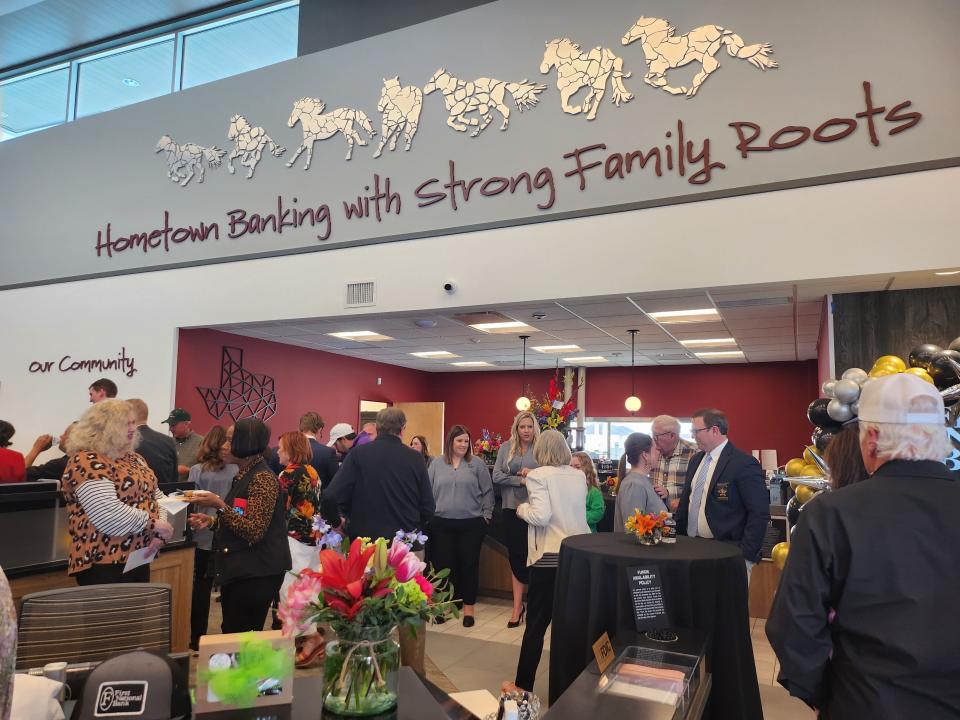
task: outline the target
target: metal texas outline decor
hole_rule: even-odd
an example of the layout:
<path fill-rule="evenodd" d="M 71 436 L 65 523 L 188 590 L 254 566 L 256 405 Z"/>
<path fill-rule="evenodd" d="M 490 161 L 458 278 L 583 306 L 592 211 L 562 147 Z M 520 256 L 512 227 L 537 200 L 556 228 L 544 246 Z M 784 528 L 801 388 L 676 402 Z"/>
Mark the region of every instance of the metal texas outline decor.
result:
<path fill-rule="evenodd" d="M 447 125 L 460 133 L 474 128 L 469 137 L 476 137 L 493 121 L 492 109 L 502 115 L 501 132 L 509 129 L 510 111 L 504 97 L 509 92 L 520 111 L 537 106 L 545 85 L 526 82 L 509 82 L 485 77 L 463 82 L 440 67 L 423 87 L 400 85 L 399 76 L 385 78 L 377 109 L 382 114 L 381 137 L 372 158 L 379 158 L 387 144 L 393 152 L 402 133 L 405 139 L 405 151 L 410 151 L 419 123 L 424 97 L 440 89 L 448 112 Z M 705 80 L 721 66 L 715 56 L 724 46 L 730 56 L 745 60 L 762 70 L 779 68 L 769 43 L 746 45 L 741 36 L 718 25 L 704 25 L 678 37 L 668 20 L 641 16 L 621 38 L 624 47 L 640 40 L 648 68 L 644 82 L 674 95 L 695 96 Z M 594 120 L 609 83 L 613 86 L 611 101 L 618 107 L 634 98 L 622 82 L 632 74 L 623 70 L 623 59 L 600 45 L 585 53 L 569 37 L 547 41 L 539 72 L 546 74 L 556 67 L 562 112 L 573 115 L 585 114 L 586 120 Z M 354 145 L 367 146 L 357 127 L 371 138 L 377 134 L 363 110 L 343 107 L 324 114 L 325 104 L 320 98 L 304 97 L 296 101 L 287 124 L 291 128 L 300 122 L 304 139 L 285 166 L 290 168 L 304 151 L 308 152 L 304 170 L 311 167 L 314 143 L 341 133 L 349 145 L 345 160 L 351 160 Z M 169 178 L 184 188 L 195 175 L 199 184 L 204 180 L 204 161 L 211 167 L 219 167 L 226 152 L 215 146 L 177 145 L 169 135 L 162 135 L 154 152 L 166 151 Z M 240 164 L 248 168 L 247 179 L 251 179 L 267 143 L 276 158 L 286 152 L 259 127 L 251 128 L 242 115 L 233 115 L 227 138 L 236 141 L 227 163 L 230 174 L 234 173 L 233 159 L 240 158 Z M 668 85 L 667 71 L 698 61 L 702 66 L 689 87 Z M 589 89 L 580 105 L 570 105 L 571 98 L 585 88 Z"/>
<path fill-rule="evenodd" d="M 222 346 L 220 381 L 219 387 L 196 387 L 203 399 L 209 414 L 218 420 L 227 413 L 235 423 L 242 418 L 257 417 L 264 422 L 276 413 L 277 403 L 274 378 L 266 375 L 252 372 L 243 367 L 243 349 L 234 347 Z"/>

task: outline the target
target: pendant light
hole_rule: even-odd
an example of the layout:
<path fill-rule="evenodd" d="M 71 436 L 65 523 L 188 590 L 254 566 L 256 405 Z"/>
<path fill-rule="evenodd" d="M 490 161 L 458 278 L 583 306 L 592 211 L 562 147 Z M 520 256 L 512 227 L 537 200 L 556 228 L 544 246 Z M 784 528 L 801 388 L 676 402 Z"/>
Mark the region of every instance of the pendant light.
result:
<path fill-rule="evenodd" d="M 635 383 L 635 336 L 638 330 L 632 329 L 628 331 L 631 336 L 631 395 L 627 397 L 624 403 L 625 407 L 630 413 L 635 413 L 641 409 L 642 402 L 636 394 Z"/>
<path fill-rule="evenodd" d="M 519 336 L 523 343 L 523 359 L 522 382 L 521 394 L 517 399 L 515 403 L 516 409 L 521 412 L 529 411 L 531 403 L 527 393 L 525 380 L 526 360 L 526 345 L 530 335 Z"/>

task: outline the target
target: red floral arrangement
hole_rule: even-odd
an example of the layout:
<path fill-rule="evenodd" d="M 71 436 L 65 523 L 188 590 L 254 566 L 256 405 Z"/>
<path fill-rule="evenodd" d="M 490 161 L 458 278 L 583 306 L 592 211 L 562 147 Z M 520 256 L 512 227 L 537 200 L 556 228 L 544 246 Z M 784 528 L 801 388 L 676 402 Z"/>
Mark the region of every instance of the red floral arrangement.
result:
<path fill-rule="evenodd" d="M 575 398 L 577 387 L 569 399 L 564 399 L 561 379 L 558 368 L 549 383 L 547 392 L 541 400 L 532 396 L 529 398 L 531 403 L 530 410 L 536 418 L 541 430 L 553 429 L 562 432 L 567 431 L 578 413 Z"/>

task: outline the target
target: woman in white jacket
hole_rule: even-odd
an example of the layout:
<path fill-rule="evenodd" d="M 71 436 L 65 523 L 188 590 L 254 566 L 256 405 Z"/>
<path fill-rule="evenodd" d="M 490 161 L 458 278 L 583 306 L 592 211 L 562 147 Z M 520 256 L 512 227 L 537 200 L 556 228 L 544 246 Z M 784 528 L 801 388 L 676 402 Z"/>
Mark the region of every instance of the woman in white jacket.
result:
<path fill-rule="evenodd" d="M 527 474 L 525 482 L 529 501 L 517 506 L 517 515 L 528 523 L 528 555 L 527 564 L 529 568 L 528 617 L 522 642 L 515 683 L 503 683 L 506 690 L 522 689 L 532 691 L 537 669 L 542 652 L 545 633 L 551 622 L 556 574 L 561 542 L 568 536 L 591 533 L 586 521 L 586 503 L 587 487 L 584 472 L 570 467 L 571 452 L 562 434 L 554 430 L 547 430 L 541 434 L 534 447 L 534 458 L 539 466 Z"/>

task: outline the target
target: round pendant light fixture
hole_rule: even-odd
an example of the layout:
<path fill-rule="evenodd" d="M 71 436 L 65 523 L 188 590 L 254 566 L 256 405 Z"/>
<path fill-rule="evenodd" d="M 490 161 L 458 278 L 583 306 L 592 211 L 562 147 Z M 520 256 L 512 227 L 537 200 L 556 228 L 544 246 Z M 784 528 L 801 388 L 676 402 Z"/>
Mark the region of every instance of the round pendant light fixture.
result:
<path fill-rule="evenodd" d="M 640 410 L 642 406 L 642 402 L 636 394 L 635 383 L 635 336 L 638 330 L 632 329 L 628 331 L 631 336 L 631 394 L 626 399 L 624 403 L 625 407 L 629 412 L 634 413 Z"/>
<path fill-rule="evenodd" d="M 516 409 L 521 412 L 528 411 L 531 406 L 531 402 L 528 396 L 525 380 L 526 358 L 526 345 L 529 335 L 519 336 L 523 343 L 523 361 L 521 394 L 517 399 L 515 403 Z"/>

